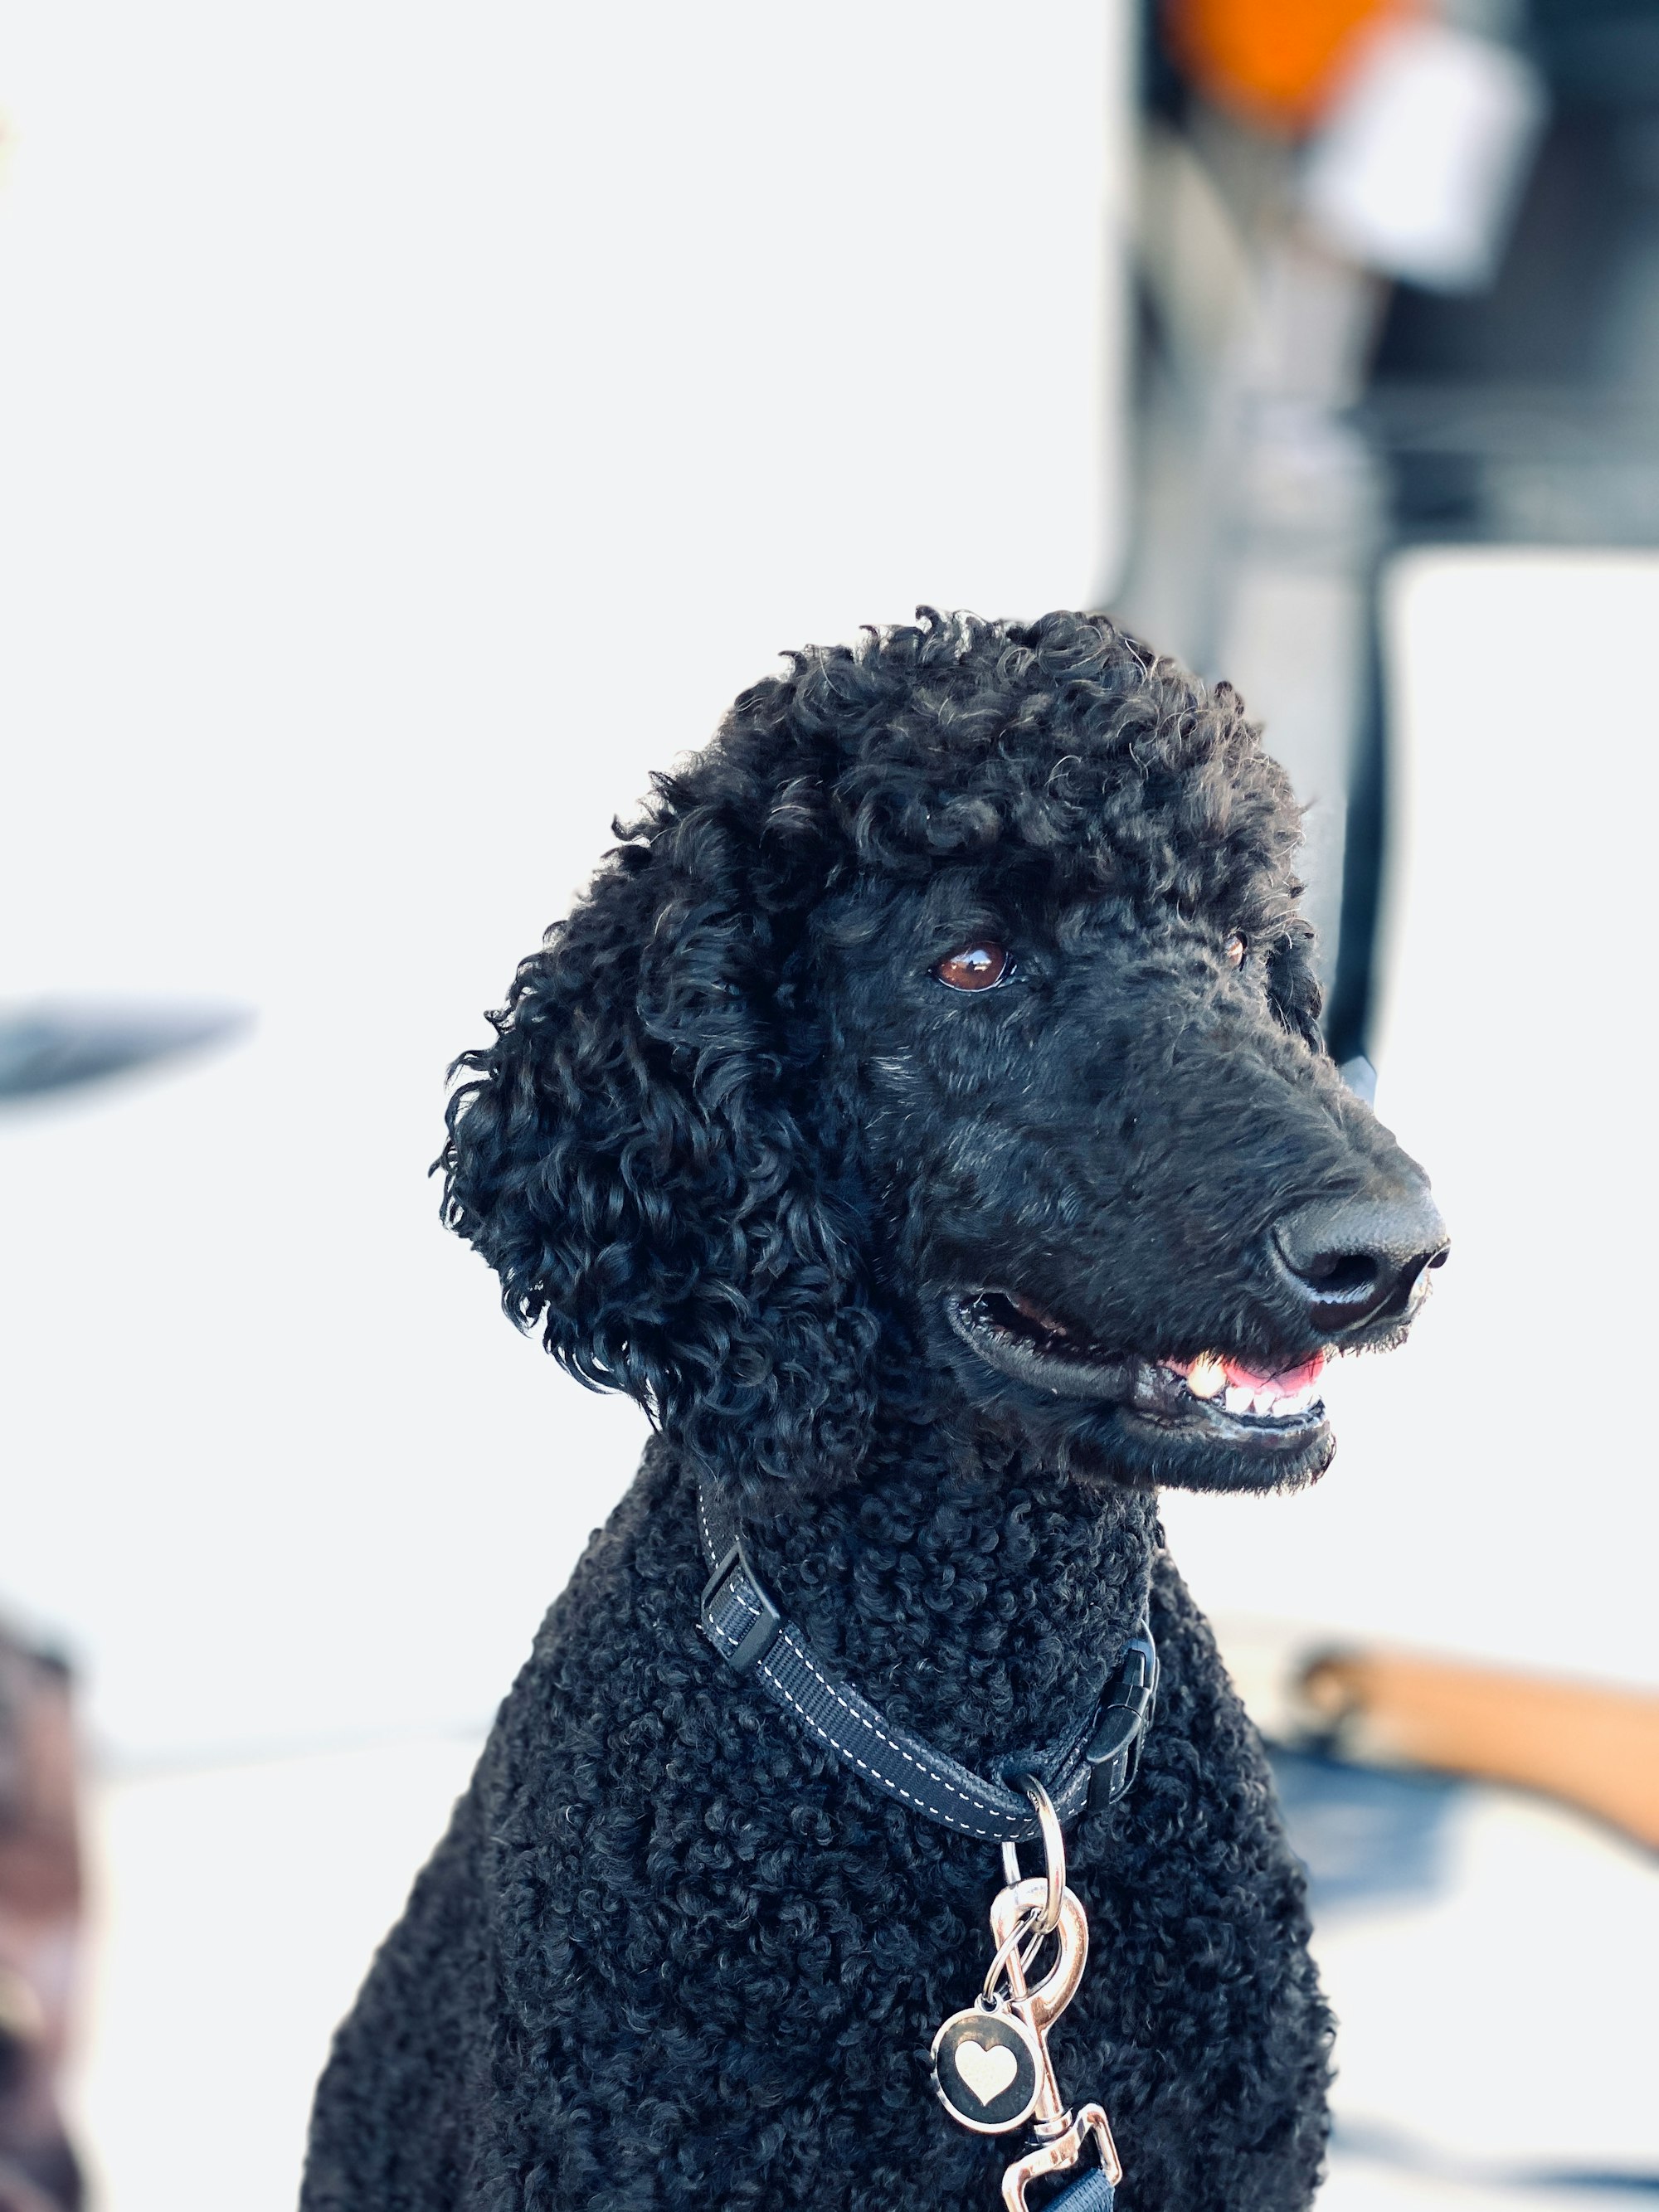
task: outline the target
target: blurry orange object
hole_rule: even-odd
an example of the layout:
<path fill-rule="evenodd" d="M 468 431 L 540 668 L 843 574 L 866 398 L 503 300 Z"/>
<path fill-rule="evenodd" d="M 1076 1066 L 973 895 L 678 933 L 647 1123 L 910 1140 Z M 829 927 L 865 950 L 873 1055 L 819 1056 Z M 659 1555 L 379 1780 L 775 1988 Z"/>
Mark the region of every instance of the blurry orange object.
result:
<path fill-rule="evenodd" d="M 1299 131 L 1315 124 L 1334 97 L 1363 44 L 1382 27 L 1419 13 L 1417 0 L 1164 0 L 1164 33 L 1171 56 L 1196 88 L 1218 105 L 1277 131 Z"/>
<path fill-rule="evenodd" d="M 1300 1688 L 1309 1707 L 1328 1725 L 1334 1724 L 1344 1754 L 1416 1765 L 1540 1790 L 1579 1806 L 1659 1850 L 1659 1692 L 1528 1676 L 1413 1655 L 1374 1652 L 1330 1652 L 1310 1662 Z"/>

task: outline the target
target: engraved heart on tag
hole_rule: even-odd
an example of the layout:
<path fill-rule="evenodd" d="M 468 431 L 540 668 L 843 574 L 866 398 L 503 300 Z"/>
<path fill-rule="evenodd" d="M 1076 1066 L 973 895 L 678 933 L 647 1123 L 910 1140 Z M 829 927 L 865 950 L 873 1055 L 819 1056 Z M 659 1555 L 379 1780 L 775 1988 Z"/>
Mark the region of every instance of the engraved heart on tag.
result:
<path fill-rule="evenodd" d="M 937 2033 L 931 2053 L 933 2087 L 954 2120 L 974 2132 L 989 2135 L 1006 2133 L 1024 2123 L 1035 2105 L 1042 2078 L 1040 2041 L 1030 2028 L 1004 2008 L 977 2003 L 951 2017 Z"/>
<path fill-rule="evenodd" d="M 1002 2043 L 986 2044 L 965 2039 L 956 2045 L 955 2063 L 963 2082 L 981 2104 L 989 2105 L 1012 2083 L 1019 2068 L 1015 2051 Z"/>

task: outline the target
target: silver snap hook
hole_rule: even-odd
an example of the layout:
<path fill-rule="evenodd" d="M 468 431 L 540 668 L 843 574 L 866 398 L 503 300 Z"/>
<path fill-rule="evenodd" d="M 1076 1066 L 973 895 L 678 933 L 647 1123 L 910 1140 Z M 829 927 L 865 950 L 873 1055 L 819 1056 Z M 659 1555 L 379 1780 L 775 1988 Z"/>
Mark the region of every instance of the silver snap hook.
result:
<path fill-rule="evenodd" d="M 1042 1915 L 1031 1932 L 1039 1936 L 1047 1936 L 1058 1927 L 1066 1889 L 1066 1861 L 1063 1832 L 1056 1809 L 1042 1781 L 1033 1773 L 1025 1771 L 1010 1778 L 1012 1784 L 1024 1791 L 1036 1814 L 1046 1862 L 1047 1895 Z M 1010 1840 L 1003 1844 L 1005 1877 L 1011 1885 L 1021 1881 L 1017 1844 Z"/>

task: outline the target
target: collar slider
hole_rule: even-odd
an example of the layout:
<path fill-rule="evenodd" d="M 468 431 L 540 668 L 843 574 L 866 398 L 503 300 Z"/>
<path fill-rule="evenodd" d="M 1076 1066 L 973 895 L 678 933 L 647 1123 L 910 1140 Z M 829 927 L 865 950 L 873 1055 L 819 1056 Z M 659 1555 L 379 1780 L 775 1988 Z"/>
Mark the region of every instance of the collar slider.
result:
<path fill-rule="evenodd" d="M 702 1590 L 700 1603 L 700 1623 L 705 1633 L 736 1672 L 747 1672 L 768 1653 L 781 1633 L 783 1624 L 780 1611 L 748 1564 L 739 1539 L 733 1541 L 714 1568 Z"/>

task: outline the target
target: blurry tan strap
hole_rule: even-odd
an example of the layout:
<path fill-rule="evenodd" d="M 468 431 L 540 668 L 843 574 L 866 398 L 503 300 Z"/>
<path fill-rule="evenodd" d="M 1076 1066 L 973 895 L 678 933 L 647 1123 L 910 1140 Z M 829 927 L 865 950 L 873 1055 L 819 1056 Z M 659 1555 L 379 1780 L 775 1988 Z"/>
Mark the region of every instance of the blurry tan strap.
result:
<path fill-rule="evenodd" d="M 1659 1694 L 1539 1678 L 1431 1659 L 1382 1653 L 1337 1652 L 1311 1661 L 1301 1680 L 1302 1694 L 1317 1716 L 1341 1725 L 1344 1744 L 1360 1756 L 1413 1764 L 1537 1790 L 1580 1807 L 1659 1850 Z"/>

